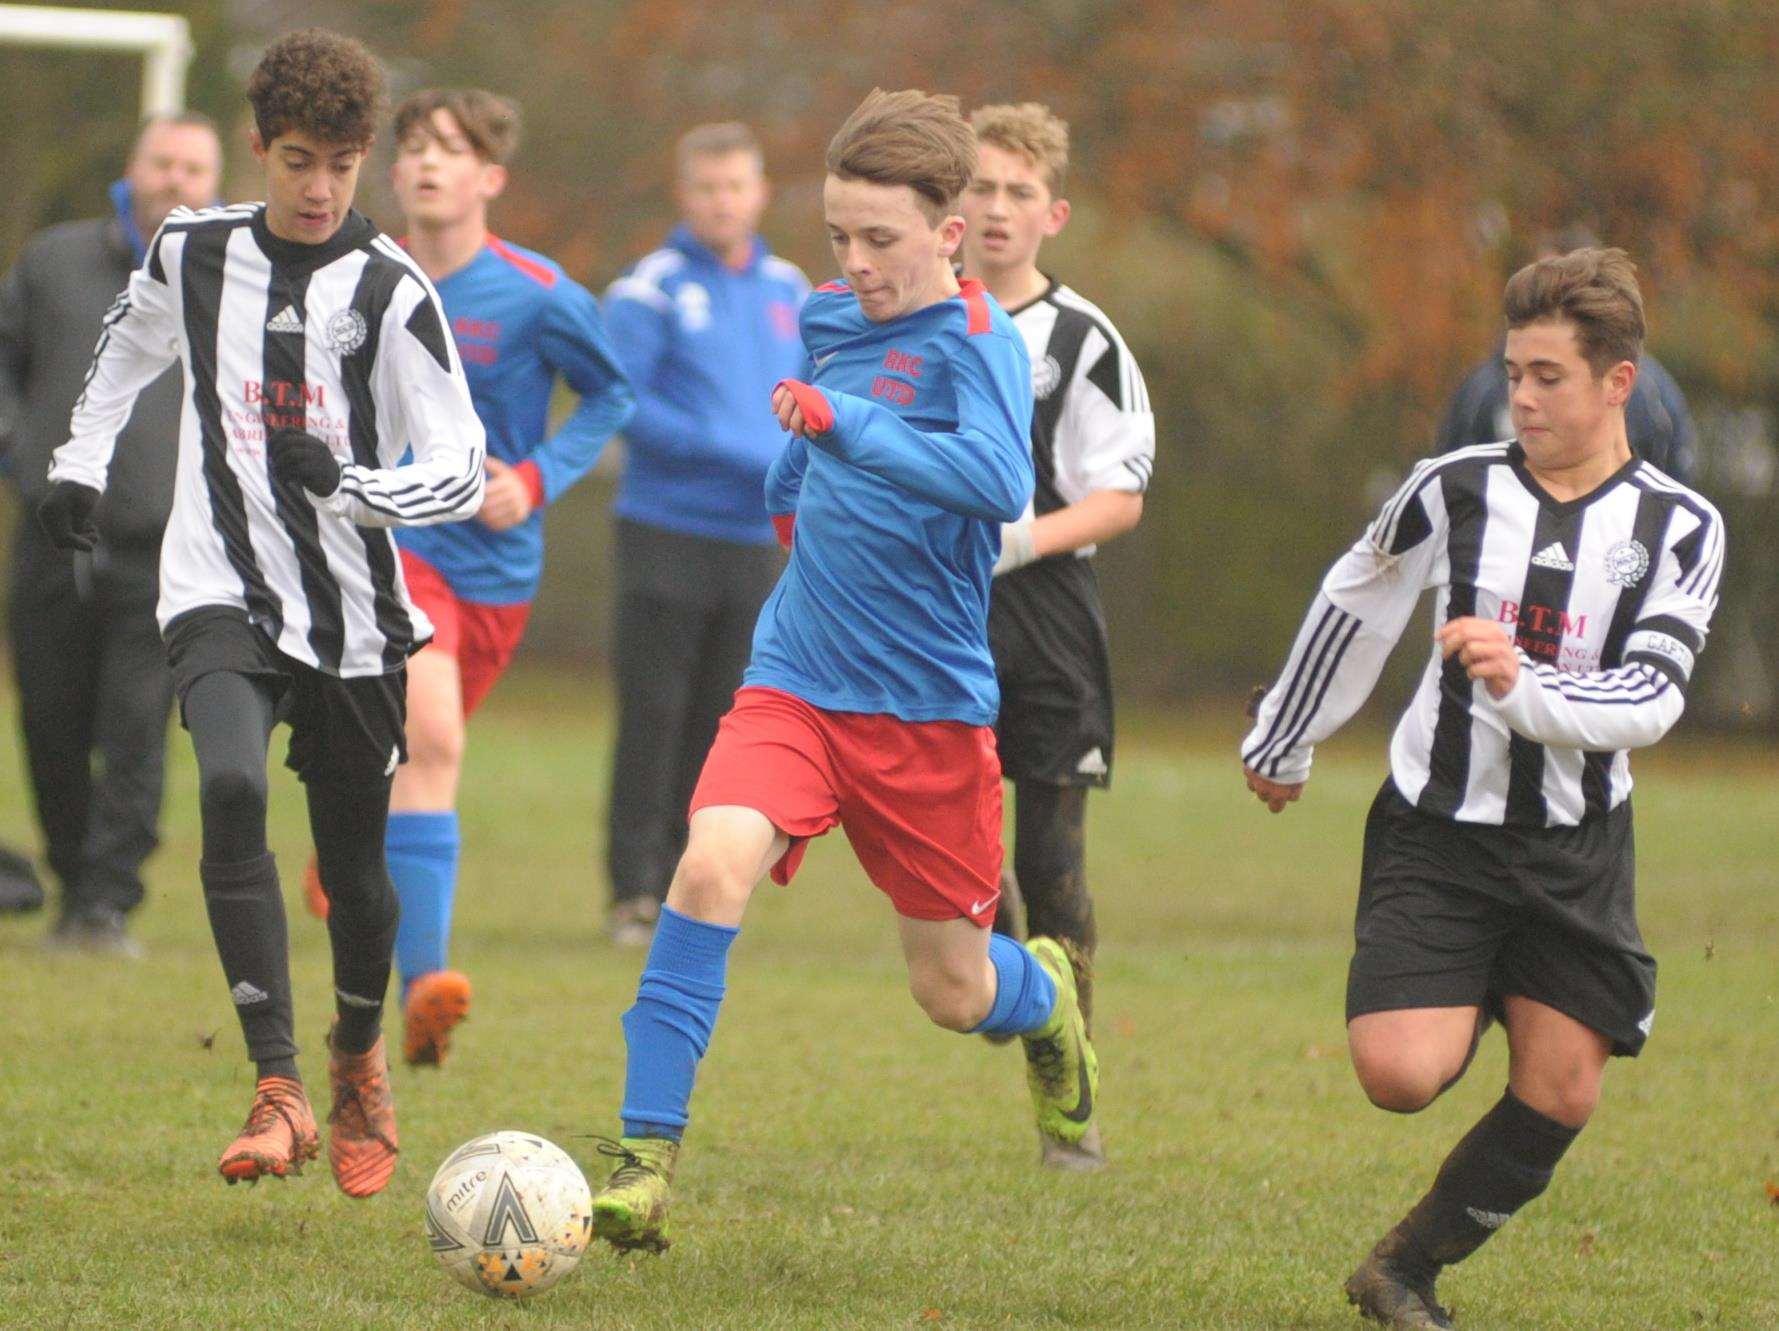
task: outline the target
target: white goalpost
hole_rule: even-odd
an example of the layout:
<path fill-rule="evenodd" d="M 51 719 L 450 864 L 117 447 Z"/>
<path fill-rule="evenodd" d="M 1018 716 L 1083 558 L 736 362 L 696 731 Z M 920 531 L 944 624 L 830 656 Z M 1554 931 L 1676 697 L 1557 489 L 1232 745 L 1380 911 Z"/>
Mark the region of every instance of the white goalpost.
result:
<path fill-rule="evenodd" d="M 184 106 L 186 72 L 193 54 L 188 21 L 183 17 L 171 14 L 26 5 L 0 4 L 0 44 L 141 54 L 143 62 L 141 109 L 143 115 L 181 111 Z"/>

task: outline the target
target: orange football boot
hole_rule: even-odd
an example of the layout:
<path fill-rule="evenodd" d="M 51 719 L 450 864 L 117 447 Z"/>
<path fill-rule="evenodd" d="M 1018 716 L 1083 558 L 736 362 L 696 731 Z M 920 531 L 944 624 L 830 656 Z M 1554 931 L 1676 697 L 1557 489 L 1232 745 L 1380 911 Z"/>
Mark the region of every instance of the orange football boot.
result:
<path fill-rule="evenodd" d="M 315 1119 L 302 1084 L 290 1078 L 271 1076 L 259 1079 L 250 1111 L 242 1131 L 221 1156 L 218 1169 L 231 1186 L 240 1180 L 252 1183 L 266 1175 L 279 1178 L 301 1172 L 303 1163 L 318 1156 L 319 1142 Z"/>
<path fill-rule="evenodd" d="M 451 969 L 422 975 L 411 984 L 404 1007 L 404 1058 L 409 1065 L 441 1065 L 449 1051 L 451 1031 L 467 1016 L 471 998 L 471 985 L 464 975 Z"/>
<path fill-rule="evenodd" d="M 328 1151 L 331 1168 L 341 1190 L 352 1197 L 368 1197 L 383 1189 L 394 1173 L 398 1148 L 397 1133 L 383 1037 L 363 1054 L 348 1054 L 333 1048 L 333 1035 L 330 1031 L 329 1077 L 332 1097 Z"/>
<path fill-rule="evenodd" d="M 312 854 L 307 864 L 303 878 L 304 895 L 306 908 L 311 915 L 325 921 L 329 914 L 330 903 L 321 883 L 317 858 Z"/>

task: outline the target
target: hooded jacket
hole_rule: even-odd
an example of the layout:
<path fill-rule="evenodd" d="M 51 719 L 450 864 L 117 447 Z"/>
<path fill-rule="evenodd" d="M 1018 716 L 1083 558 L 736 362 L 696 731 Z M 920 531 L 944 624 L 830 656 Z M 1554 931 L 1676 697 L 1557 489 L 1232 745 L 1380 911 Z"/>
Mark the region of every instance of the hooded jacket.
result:
<path fill-rule="evenodd" d="M 34 510 L 49 487 L 48 474 L 52 451 L 68 440 L 71 410 L 83 389 L 105 317 L 143 256 L 128 187 L 121 181 L 112 188 L 113 216 L 54 225 L 33 235 L 0 285 L 0 465 L 28 510 Z M 172 497 L 183 382 L 182 371 L 176 364 L 142 393 L 119 440 L 105 498 L 96 515 L 103 537 L 115 543 L 157 543 L 166 525 Z"/>

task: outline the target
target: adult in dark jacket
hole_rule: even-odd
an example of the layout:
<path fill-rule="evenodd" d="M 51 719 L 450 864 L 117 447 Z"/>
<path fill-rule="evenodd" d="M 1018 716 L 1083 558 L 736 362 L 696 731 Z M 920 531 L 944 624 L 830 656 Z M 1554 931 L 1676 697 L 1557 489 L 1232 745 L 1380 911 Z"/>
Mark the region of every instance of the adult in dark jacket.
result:
<path fill-rule="evenodd" d="M 1625 410 L 1627 432 L 1632 452 L 1684 485 L 1693 486 L 1697 471 L 1696 432 L 1684 395 L 1671 375 L 1651 353 L 1643 352 L 1638 362 L 1638 374 Z M 1508 405 L 1508 391 L 1502 343 L 1497 343 L 1493 356 L 1476 366 L 1467 376 L 1449 402 L 1436 437 L 1435 451 L 1442 454 L 1473 445 L 1504 441 L 1514 437 Z M 1576 249 L 1598 247 L 1601 242 L 1587 227 L 1575 226 L 1541 236 L 1534 250 L 1537 260 L 1553 258 Z"/>
<path fill-rule="evenodd" d="M 186 114 L 151 118 L 138 137 L 122 179 L 112 187 L 112 216 L 51 226 L 31 238 L 0 286 L 0 440 L 8 475 L 22 501 L 12 558 L 9 615 L 23 745 L 48 859 L 62 892 L 52 943 L 122 953 L 137 952 L 123 919 L 142 899 L 141 865 L 156 845 L 171 685 L 155 617 L 160 541 L 170 508 L 178 441 L 182 375 L 176 365 L 142 394 L 120 442 L 105 501 L 96 514 L 101 537 L 91 555 L 56 550 L 32 516 L 46 491 L 51 452 L 68 438 L 69 421 L 110 309 L 164 218 L 175 206 L 206 207 L 217 199 L 222 153 L 214 125 L 204 116 Z"/>

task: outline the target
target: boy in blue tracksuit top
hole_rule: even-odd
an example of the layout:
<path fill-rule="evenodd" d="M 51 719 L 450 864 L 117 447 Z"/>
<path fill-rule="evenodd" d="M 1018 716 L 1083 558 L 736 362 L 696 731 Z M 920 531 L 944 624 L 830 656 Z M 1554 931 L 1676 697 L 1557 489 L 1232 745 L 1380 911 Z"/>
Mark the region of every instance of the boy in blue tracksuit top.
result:
<path fill-rule="evenodd" d="M 607 836 L 612 938 L 622 944 L 645 944 L 685 839 L 685 812 L 694 781 L 746 664 L 754 620 L 784 565 L 761 501 L 762 482 L 784 439 L 768 406 L 771 385 L 803 368 L 796 316 L 810 286 L 796 266 L 770 255 L 755 230 L 767 196 L 758 143 L 744 126 L 729 124 L 693 128 L 679 144 L 676 195 L 684 220 L 665 244 L 610 286 L 603 308 L 637 396 L 637 410 L 625 430 L 626 464 L 614 509 L 618 593 L 613 637 L 619 712 Z"/>
<path fill-rule="evenodd" d="M 416 93 L 397 110 L 393 184 L 408 221 L 407 248 L 437 286 L 487 439 L 487 496 L 476 519 L 398 536 L 406 587 L 435 625 L 433 644 L 409 662 L 407 734 L 409 761 L 395 775 L 387 837 L 388 864 L 403 905 L 395 953 L 404 988 L 404 1055 L 410 1063 L 441 1064 L 471 996 L 467 978 L 445 967 L 460 844 L 455 802 L 467 720 L 502 675 L 522 635 L 543 565 L 543 509 L 582 478 L 632 410 L 632 396 L 593 297 L 550 260 L 487 233 L 486 207 L 506 182 L 505 163 L 517 146 L 517 108 L 487 92 Z M 546 433 L 551 394 L 558 376 L 581 397 L 577 408 L 555 433 Z"/>
<path fill-rule="evenodd" d="M 618 1248 L 666 1248 L 669 1190 L 694 1078 L 724 994 L 727 952 L 758 879 L 790 881 L 808 839 L 841 825 L 868 874 L 896 910 L 912 993 L 934 1023 L 952 1030 L 1022 1035 L 1040 1135 L 1076 1143 L 1090 1130 L 1098 1076 L 1065 950 L 1053 939 L 1017 941 L 992 932 L 1001 866 L 1001 785 L 992 727 L 999 700 L 986 631 L 989 591 L 1002 525 L 1024 513 L 1033 488 L 1030 367 L 1022 336 L 978 283 L 957 281 L 950 265 L 965 228 L 954 207 L 975 166 L 975 141 L 953 98 L 876 91 L 852 115 L 829 146 L 824 202 L 831 242 L 846 280 L 819 288 L 801 322 L 813 376 L 783 381 L 771 395 L 778 422 L 794 436 L 767 477 L 766 504 L 791 548 L 790 565 L 761 615 L 746 679 L 722 725 L 692 798 L 689 845 L 676 871 L 632 1009 L 622 1019 L 629 1053 L 620 1142 L 602 1147 L 620 1162 L 593 1203 L 595 1230 Z"/>

